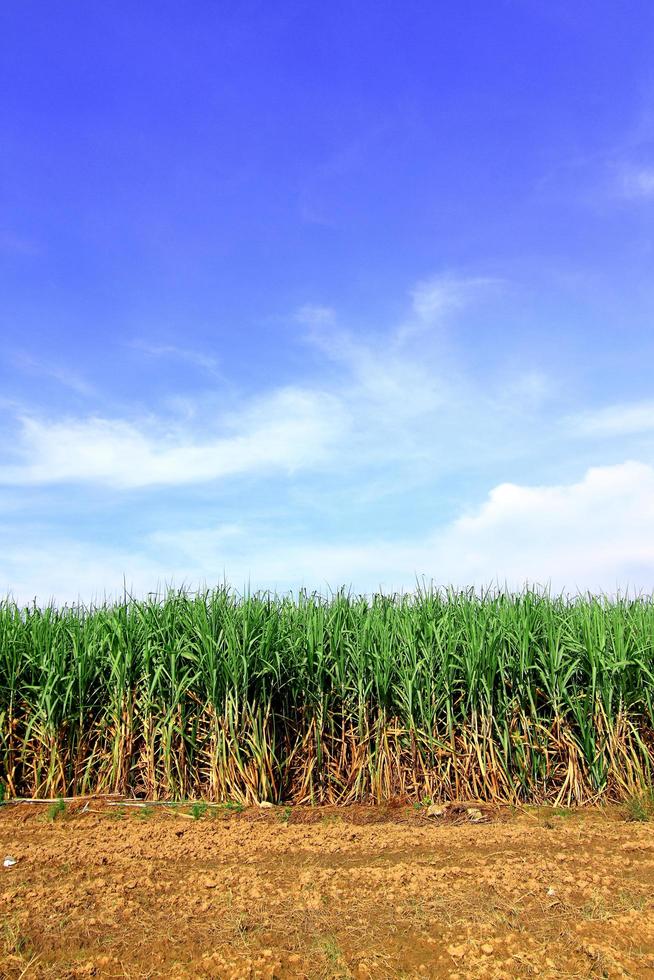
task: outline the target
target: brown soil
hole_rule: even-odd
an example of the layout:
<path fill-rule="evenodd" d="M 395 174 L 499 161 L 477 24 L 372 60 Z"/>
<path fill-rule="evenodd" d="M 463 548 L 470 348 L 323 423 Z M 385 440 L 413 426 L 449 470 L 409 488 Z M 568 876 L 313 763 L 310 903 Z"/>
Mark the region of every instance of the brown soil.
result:
<path fill-rule="evenodd" d="M 48 821 L 47 808 L 19 803 L 0 809 L 0 859 L 9 854 L 18 860 L 13 868 L 0 868 L 0 976 L 5 978 L 144 977 L 206 978 L 211 977 L 451 977 L 654 977 L 654 833 L 651 824 L 626 822 L 621 811 L 483 811 L 488 820 L 474 824 L 464 811 L 433 819 L 412 807 L 245 810 L 213 809 L 193 820 L 184 809 L 126 810 L 94 800 L 83 814 L 78 805 Z"/>

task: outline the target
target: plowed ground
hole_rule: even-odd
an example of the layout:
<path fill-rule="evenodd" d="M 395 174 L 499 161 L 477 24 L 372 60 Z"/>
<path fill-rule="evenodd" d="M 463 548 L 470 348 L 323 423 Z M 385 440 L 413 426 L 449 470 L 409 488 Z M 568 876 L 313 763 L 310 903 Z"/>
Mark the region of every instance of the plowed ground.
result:
<path fill-rule="evenodd" d="M 124 809 L 94 800 L 82 814 L 79 804 L 48 820 L 47 807 L 20 803 L 0 808 L 0 859 L 11 854 L 18 862 L 11 868 L 0 867 L 0 976 L 4 978 L 154 977 L 355 977 L 654 977 L 654 824 L 625 821 L 622 811 L 485 811 L 489 821 L 473 824 L 466 818 L 433 820 L 414 807 L 317 809 L 210 809 L 194 820 L 184 809 Z"/>

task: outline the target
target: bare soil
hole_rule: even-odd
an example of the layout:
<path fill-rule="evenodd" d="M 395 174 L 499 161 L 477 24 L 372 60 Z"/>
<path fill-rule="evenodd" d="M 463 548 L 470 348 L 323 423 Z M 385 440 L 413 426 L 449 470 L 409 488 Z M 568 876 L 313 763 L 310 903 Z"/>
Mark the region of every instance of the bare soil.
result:
<path fill-rule="evenodd" d="M 654 824 L 627 822 L 621 810 L 482 811 L 486 819 L 474 824 L 464 810 L 433 819 L 412 806 L 244 810 L 210 809 L 193 820 L 187 808 L 128 809 L 93 800 L 82 813 L 78 804 L 48 820 L 48 806 L 17 804 L 0 809 L 0 860 L 10 854 L 18 863 L 0 870 L 0 976 L 4 978 L 151 977 L 199 978 L 444 977 L 455 978 L 546 977 L 654 977 Z"/>

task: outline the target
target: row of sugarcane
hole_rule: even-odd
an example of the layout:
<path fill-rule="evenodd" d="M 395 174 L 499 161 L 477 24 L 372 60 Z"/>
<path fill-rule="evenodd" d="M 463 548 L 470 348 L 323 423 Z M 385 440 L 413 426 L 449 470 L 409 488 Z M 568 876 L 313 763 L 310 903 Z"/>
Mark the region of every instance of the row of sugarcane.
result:
<path fill-rule="evenodd" d="M 576 804 L 602 799 L 621 799 L 651 785 L 654 759 L 654 602 L 651 597 L 553 596 L 529 589 L 520 594 L 424 589 L 409 595 L 361 597 L 339 592 L 327 598 L 304 593 L 295 596 L 239 595 L 225 587 L 201 594 L 183 592 L 92 607 L 20 607 L 8 600 L 0 606 L 0 790 L 4 797 L 62 797 L 110 792 L 147 799 L 199 799 L 246 802 L 343 803 L 394 798 Z"/>

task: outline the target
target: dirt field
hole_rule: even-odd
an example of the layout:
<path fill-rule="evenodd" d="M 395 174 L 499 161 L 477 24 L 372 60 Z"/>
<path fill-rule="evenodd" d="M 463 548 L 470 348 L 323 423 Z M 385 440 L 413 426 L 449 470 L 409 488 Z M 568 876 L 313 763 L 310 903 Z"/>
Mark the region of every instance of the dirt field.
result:
<path fill-rule="evenodd" d="M 47 807 L 12 805 L 0 809 L 0 858 L 11 854 L 18 863 L 0 870 L 0 976 L 8 978 L 125 977 L 451 977 L 654 977 L 654 824 L 626 822 L 621 811 L 572 813 L 543 810 L 524 812 L 488 811 L 489 822 L 472 823 L 466 815 L 432 819 L 413 807 L 325 809 L 210 810 L 194 819 L 185 811 L 123 809 L 95 801 L 84 814 L 77 808 L 48 817 Z"/>

